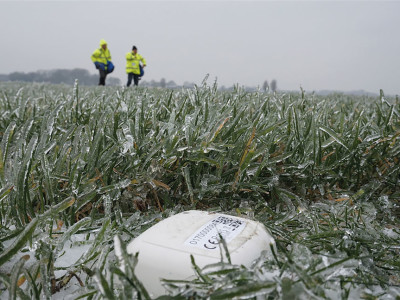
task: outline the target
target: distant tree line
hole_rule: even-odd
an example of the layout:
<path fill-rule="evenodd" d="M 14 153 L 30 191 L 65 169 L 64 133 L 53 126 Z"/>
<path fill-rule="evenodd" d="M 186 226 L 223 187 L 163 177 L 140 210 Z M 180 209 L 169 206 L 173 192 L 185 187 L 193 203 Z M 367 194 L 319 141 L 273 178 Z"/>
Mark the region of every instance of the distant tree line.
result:
<path fill-rule="evenodd" d="M 176 81 L 171 80 L 167 81 L 165 78 L 161 78 L 160 81 L 153 80 L 147 81 L 145 81 L 145 80 L 140 83 L 141 86 L 152 87 L 171 88 L 171 89 L 178 88 L 183 88 L 181 87 L 188 88 L 193 88 L 195 85 L 195 83 L 185 81 L 183 84 L 179 85 L 174 82 Z"/>
<path fill-rule="evenodd" d="M 80 85 L 98 85 L 99 76 L 96 74 L 90 74 L 88 70 L 77 68 L 74 69 L 60 69 L 48 70 L 33 72 L 23 73 L 25 72 L 14 72 L 7 75 L 1 75 L 0 80 L 5 81 L 13 81 L 36 82 L 45 82 L 57 84 L 74 84 L 76 78 L 78 80 Z M 120 85 L 121 83 L 120 79 L 114 77 L 107 78 L 107 85 Z"/>

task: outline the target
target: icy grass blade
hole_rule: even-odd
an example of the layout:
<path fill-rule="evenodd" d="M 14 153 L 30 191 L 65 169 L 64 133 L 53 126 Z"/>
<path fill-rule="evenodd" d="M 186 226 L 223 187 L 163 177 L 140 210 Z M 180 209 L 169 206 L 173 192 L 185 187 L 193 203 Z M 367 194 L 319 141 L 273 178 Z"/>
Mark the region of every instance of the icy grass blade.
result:
<path fill-rule="evenodd" d="M 73 235 L 83 227 L 87 226 L 93 221 L 88 217 L 87 217 L 80 220 L 69 228 L 68 229 L 62 236 L 62 237 L 58 239 L 57 251 L 58 250 L 59 251 L 63 248 L 66 241 L 71 238 L 72 234 Z"/>
<path fill-rule="evenodd" d="M 125 272 L 125 266 L 126 266 L 128 262 L 128 257 L 127 259 L 128 254 L 126 253 L 126 249 L 123 249 L 121 238 L 118 235 L 114 237 L 114 248 L 115 254 L 118 260 L 119 265 L 122 272 Z"/>
<path fill-rule="evenodd" d="M 41 157 L 41 166 L 43 171 L 44 179 L 44 188 L 43 188 L 46 194 L 46 198 L 48 199 L 48 203 L 52 203 L 51 204 L 55 203 L 54 198 L 54 194 L 52 181 L 50 177 L 51 167 L 47 158 L 44 154 Z M 41 209 L 44 209 L 43 205 Z"/>
<path fill-rule="evenodd" d="M 127 253 L 126 246 L 125 244 L 118 235 L 114 237 L 115 253 L 117 257 L 120 268 L 114 268 L 113 272 L 122 279 L 127 281 L 131 286 L 137 290 L 140 295 L 146 299 L 151 299 L 148 292 L 140 281 L 135 274 L 134 271 L 137 261 L 137 257 Z"/>
<path fill-rule="evenodd" d="M 1 155 L 2 155 L 1 159 L 3 163 L 7 161 L 10 143 L 15 131 L 16 126 L 16 122 L 14 121 L 12 121 L 8 126 L 2 137 L 2 140 L 0 145 Z"/>
<path fill-rule="evenodd" d="M 31 215 L 32 207 L 31 201 L 27 197 L 29 190 L 29 178 L 31 166 L 33 162 L 33 154 L 36 148 L 38 140 L 38 136 L 34 135 L 30 141 L 28 145 L 27 150 L 23 158 L 22 164 L 20 164 L 16 186 L 17 188 L 19 213 L 22 217 L 21 222 L 24 223 L 28 221 L 28 215 Z"/>
<path fill-rule="evenodd" d="M 108 245 L 104 247 L 101 252 L 98 260 L 96 264 L 97 267 L 102 273 L 107 264 L 107 259 L 110 253 L 110 246 Z"/>
<path fill-rule="evenodd" d="M 109 285 L 107 280 L 106 279 L 102 274 L 100 271 L 97 271 L 94 277 L 99 288 L 100 292 L 105 299 L 115 299 L 115 298 L 114 294 Z"/>
<path fill-rule="evenodd" d="M 236 172 L 234 185 L 233 186 L 234 189 L 239 181 L 239 178 L 242 172 L 248 165 L 253 155 L 252 155 L 254 152 L 255 151 L 249 147 L 251 146 L 255 136 L 256 128 L 254 127 L 250 136 L 249 140 L 248 140 L 239 163 L 239 168 L 237 172 Z"/>
<path fill-rule="evenodd" d="M 344 147 L 345 149 L 349 150 L 347 146 L 345 144 L 342 138 L 338 137 L 340 136 L 330 128 L 326 126 L 320 124 L 319 129 L 325 132 L 330 136 L 338 143 Z"/>
<path fill-rule="evenodd" d="M 219 134 L 225 124 L 230 118 L 231 117 L 228 117 L 224 119 L 215 131 L 211 138 L 208 142 L 208 144 L 212 143 L 216 138 Z M 207 117 L 204 118 L 207 119 Z"/>
<path fill-rule="evenodd" d="M 264 283 L 246 283 L 245 285 L 234 287 L 227 289 L 223 289 L 219 291 L 218 290 L 211 294 L 210 299 L 216 300 L 219 299 L 224 299 L 247 298 L 251 298 L 262 295 L 267 292 L 272 288 L 276 287 L 276 283 L 272 282 L 266 282 Z"/>
<path fill-rule="evenodd" d="M 23 300 L 30 300 L 31 298 L 26 295 L 21 288 L 17 287 L 16 288 L 16 294 L 18 297 L 13 297 L 13 295 L 14 294 L 9 294 L 9 299 L 15 299 L 15 300 L 19 298 Z M 5 275 L 7 274 L 0 273 L 0 282 L 2 282 L 4 286 L 8 289 L 9 293 L 10 293 L 11 289 L 13 288 L 11 283 L 10 280 L 9 276 Z"/>
<path fill-rule="evenodd" d="M 31 220 L 22 232 L 18 235 L 17 239 L 13 242 L 11 246 L 7 248 L 4 252 L 0 254 L 0 266 L 6 262 L 20 250 L 28 241 L 32 239 L 34 231 L 38 224 L 42 224 L 42 223 L 47 221 L 47 218 L 52 217 L 55 215 L 71 206 L 75 200 L 68 197 L 67 199 L 60 203 L 54 206 L 49 209 L 43 214 Z"/>
<path fill-rule="evenodd" d="M 6 198 L 12 190 L 13 190 L 14 186 L 9 184 L 10 185 L 6 186 L 5 187 L 0 189 L 0 206 L 1 204 Z"/>
<path fill-rule="evenodd" d="M 40 297 L 40 292 L 41 288 L 39 283 L 35 280 L 37 279 L 40 273 L 40 262 L 35 262 L 34 265 L 29 268 L 30 269 L 26 268 L 23 270 L 23 273 L 27 282 L 27 285 L 30 286 L 32 298 L 39 299 Z"/>
<path fill-rule="evenodd" d="M 131 184 L 131 180 L 129 179 L 125 179 L 120 182 L 106 186 L 99 188 L 97 192 L 99 193 L 97 194 L 103 194 L 108 193 L 115 190 L 119 190 L 123 189 L 127 187 Z"/>
<path fill-rule="evenodd" d="M 185 179 L 186 185 L 188 189 L 190 197 L 190 200 L 193 205 L 195 201 L 194 198 L 194 193 L 191 181 L 189 167 L 187 166 L 183 168 L 183 175 Z"/>
<path fill-rule="evenodd" d="M 194 270 L 196 275 L 197 275 L 199 279 L 205 283 L 211 284 L 211 279 L 206 275 L 204 275 L 200 267 L 196 264 L 194 256 L 191 253 L 190 257 L 192 266 Z"/>
<path fill-rule="evenodd" d="M 39 144 L 39 148 L 42 149 L 45 147 L 45 143 L 51 138 L 54 130 L 54 126 L 55 120 L 58 116 L 59 113 L 63 107 L 64 103 L 61 103 L 51 112 L 49 117 L 47 118 L 43 118 L 41 130 L 41 136 Z"/>
<path fill-rule="evenodd" d="M 0 255 L 0 266 L 1 266 L 17 253 L 27 242 L 27 241 L 31 240 L 35 229 L 39 222 L 39 218 L 33 218 L 28 224 L 18 237 L 12 244 L 12 245 L 3 251 Z"/>
<path fill-rule="evenodd" d="M 19 260 L 13 267 L 11 271 L 10 283 L 11 283 L 9 299 L 17 299 L 17 294 L 19 298 L 25 299 L 29 299 L 29 297 L 24 294 L 20 289 L 18 285 L 19 277 L 21 273 L 23 267 L 26 261 L 25 257 L 23 257 L 19 259 Z"/>
<path fill-rule="evenodd" d="M 221 254 L 221 260 L 222 262 L 224 257 L 223 253 L 224 253 L 226 258 L 227 258 L 228 264 L 232 264 L 231 259 L 230 252 L 229 254 L 228 246 L 225 240 L 220 233 L 218 233 L 219 237 L 219 241 L 220 241 L 219 245 Z"/>
<path fill-rule="evenodd" d="M 92 260 L 96 258 L 100 253 L 100 246 L 104 243 L 106 238 L 108 238 L 109 237 L 105 234 L 109 231 L 111 231 L 110 224 L 110 220 L 111 219 L 107 218 L 102 221 L 104 221 L 102 226 L 98 232 L 96 233 L 95 238 L 92 244 L 88 250 L 79 258 L 73 266 L 76 267 L 83 265 Z"/>

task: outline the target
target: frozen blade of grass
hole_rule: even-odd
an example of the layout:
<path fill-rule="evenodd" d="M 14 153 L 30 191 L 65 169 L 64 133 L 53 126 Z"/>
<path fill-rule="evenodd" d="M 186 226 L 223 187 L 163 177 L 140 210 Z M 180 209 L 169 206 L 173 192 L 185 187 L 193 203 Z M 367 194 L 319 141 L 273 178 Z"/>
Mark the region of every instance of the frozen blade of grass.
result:
<path fill-rule="evenodd" d="M 123 278 L 129 282 L 131 286 L 135 288 L 143 298 L 147 299 L 151 299 L 147 291 L 135 274 L 134 271 L 137 261 L 137 257 L 127 253 L 126 246 L 118 235 L 114 237 L 115 253 L 117 257 L 119 264 L 120 268 L 114 269 L 115 274 Z"/>
<path fill-rule="evenodd" d="M 47 158 L 45 155 L 42 155 L 41 158 L 41 163 L 42 169 L 44 176 L 44 180 L 45 184 L 44 185 L 47 198 L 48 196 L 49 203 L 53 204 L 54 202 L 54 197 L 53 186 L 50 177 L 50 172 L 51 170 L 48 159 Z"/>
<path fill-rule="evenodd" d="M 186 115 L 185 118 L 185 122 L 183 130 L 184 130 L 185 137 L 187 146 L 189 146 L 189 147 L 193 144 L 191 143 L 192 139 L 192 120 L 193 116 L 191 115 Z"/>
<path fill-rule="evenodd" d="M 243 109 L 239 114 L 237 114 L 232 123 L 231 122 L 229 128 L 225 134 L 224 133 L 221 139 L 223 140 L 226 140 L 231 137 L 232 133 L 237 129 L 238 125 L 239 124 L 241 119 L 242 119 L 245 112 Z"/>
<path fill-rule="evenodd" d="M 168 135 L 171 136 L 174 134 L 175 121 L 176 117 L 176 111 L 174 108 L 171 113 L 170 114 L 170 115 L 167 126 L 168 131 Z"/>
<path fill-rule="evenodd" d="M 30 286 L 32 291 L 31 293 L 32 297 L 31 298 L 39 299 L 40 297 L 40 287 L 37 286 L 39 285 L 36 279 L 39 276 L 40 264 L 39 262 L 36 262 L 33 266 L 28 269 L 29 268 L 25 268 L 23 271 L 25 277 L 27 281 L 29 286 Z M 33 276 L 32 274 L 33 272 Z"/>
<path fill-rule="evenodd" d="M 111 192 L 111 191 L 123 189 L 127 187 L 131 184 L 131 180 L 129 179 L 125 179 L 120 182 L 106 186 L 102 187 L 97 190 L 98 194 L 103 194 Z"/>
<path fill-rule="evenodd" d="M 249 147 L 252 145 L 253 140 L 255 136 L 256 128 L 254 127 L 250 136 L 249 140 L 248 140 L 239 163 L 239 169 L 236 174 L 235 177 L 235 181 L 233 187 L 234 188 L 235 188 L 238 182 L 242 171 L 247 167 L 249 160 L 247 160 L 245 159 L 249 156 L 251 160 L 252 155 L 251 155 L 254 151 Z"/>
<path fill-rule="evenodd" d="M 77 203 L 75 207 L 73 212 L 71 212 L 73 216 L 74 215 L 75 215 L 79 209 L 80 209 L 94 199 L 97 195 L 98 194 L 97 191 L 98 190 L 96 186 L 90 186 L 81 194 L 77 196 Z"/>
<path fill-rule="evenodd" d="M 0 205 L 4 199 L 5 200 L 7 196 L 13 189 L 13 185 L 8 184 L 8 185 L 3 188 L 0 189 Z"/>
<path fill-rule="evenodd" d="M 8 153 L 11 140 L 14 134 L 14 133 L 16 126 L 16 122 L 14 121 L 12 121 L 8 126 L 3 135 L 0 147 L 2 158 L 3 163 L 7 161 Z"/>
<path fill-rule="evenodd" d="M 25 118 L 25 112 L 27 104 L 27 103 L 29 100 L 29 98 L 25 97 L 24 96 L 23 91 L 22 89 L 20 94 L 18 94 L 17 98 L 20 99 L 20 102 L 18 106 L 19 107 L 18 112 L 18 117 L 22 120 L 26 119 Z"/>
<path fill-rule="evenodd" d="M 349 150 L 347 146 L 345 144 L 342 138 L 338 137 L 340 136 L 330 128 L 326 126 L 320 124 L 319 129 L 325 132 L 330 136 L 338 143 L 344 147 L 345 149 Z"/>
<path fill-rule="evenodd" d="M 279 155 L 271 159 L 269 159 L 268 164 L 269 165 L 277 164 L 278 163 L 285 162 L 285 160 L 293 156 L 295 154 L 292 152 L 288 152 L 286 153 L 281 154 L 283 155 Z"/>
<path fill-rule="evenodd" d="M 209 277 L 222 276 L 226 276 L 227 274 L 236 273 L 241 271 L 241 268 L 237 266 L 233 266 L 225 263 L 218 263 L 216 264 L 208 265 L 203 268 L 203 274 L 209 276 Z"/>
<path fill-rule="evenodd" d="M 74 204 L 76 200 L 72 197 L 69 197 L 67 198 L 61 202 L 55 205 L 50 207 L 46 212 L 39 216 L 40 219 L 45 218 L 54 217 L 59 213 L 63 211 L 68 208 Z"/>
<path fill-rule="evenodd" d="M 92 244 L 88 250 L 79 258 L 73 266 L 74 267 L 87 263 L 87 262 L 92 260 L 99 255 L 100 250 L 99 249 L 100 245 L 104 243 L 106 235 L 107 230 L 111 230 L 110 225 L 111 221 L 110 218 L 105 218 L 102 226 L 95 236 L 95 238 Z"/>
<path fill-rule="evenodd" d="M 277 287 L 275 282 L 264 282 L 259 283 L 257 282 L 255 283 L 247 283 L 243 285 L 223 290 L 216 291 L 211 294 L 210 299 L 224 299 L 243 298 L 243 297 L 247 298 L 254 297 L 259 295 L 260 296 L 267 292 L 271 289 Z"/>
<path fill-rule="evenodd" d="M 96 264 L 98 269 L 99 269 L 102 273 L 105 267 L 106 267 L 108 255 L 110 254 L 110 246 L 108 245 L 106 245 L 102 250 L 100 254 L 99 258 Z"/>
<path fill-rule="evenodd" d="M 102 148 L 104 136 L 104 132 L 103 128 L 100 128 L 98 133 L 95 135 L 94 140 L 91 146 L 90 151 L 91 155 L 89 156 L 88 163 L 88 171 L 92 173 L 94 173 L 95 167 L 97 164 Z"/>
<path fill-rule="evenodd" d="M 299 117 L 298 114 L 297 109 L 294 107 L 292 107 L 293 112 L 294 116 L 295 129 L 295 133 L 298 140 L 299 141 L 303 140 L 302 139 L 302 135 L 300 131 Z"/>
<path fill-rule="evenodd" d="M 208 142 L 208 144 L 213 142 L 216 138 L 222 129 L 225 124 L 230 118 L 231 117 L 228 117 L 224 119 L 215 131 L 214 133 Z"/>
<path fill-rule="evenodd" d="M 4 164 L 3 155 L 1 149 L 0 150 L 0 182 L 3 187 L 4 184 Z"/>
<path fill-rule="evenodd" d="M 46 222 L 47 218 L 56 214 L 64 210 L 73 204 L 75 200 L 69 198 L 53 207 L 52 207 L 43 214 L 31 220 L 22 232 L 18 236 L 16 240 L 4 251 L 0 255 L 0 266 L 6 262 L 13 256 L 25 245 L 27 241 L 31 240 L 36 227 L 39 223 Z"/>
<path fill-rule="evenodd" d="M 147 291 L 143 285 L 138 279 L 134 273 L 133 273 L 129 276 L 119 269 L 114 267 L 112 270 L 116 275 L 125 280 L 129 283 L 131 287 L 135 288 L 139 294 L 139 300 L 142 297 L 147 300 L 150 300 L 151 298 Z M 130 296 L 128 297 L 131 298 L 130 291 L 126 291 L 126 287 L 125 289 L 125 293 L 124 297 L 127 297 L 126 293 Z"/>
<path fill-rule="evenodd" d="M 219 237 L 219 243 L 221 254 L 221 259 L 223 262 L 223 256 L 222 249 L 224 250 L 225 256 L 226 257 L 229 264 L 232 264 L 231 259 L 231 258 L 226 241 L 220 233 L 218 233 Z M 222 248 L 221 246 L 222 243 Z"/>
<path fill-rule="evenodd" d="M 118 261 L 121 271 L 125 273 L 125 267 L 127 264 L 129 260 L 128 257 L 128 255 L 125 248 L 123 248 L 121 239 L 117 234 L 114 238 L 114 248 L 115 254 L 118 260 Z"/>
<path fill-rule="evenodd" d="M 10 280 L 10 277 L 6 274 L 2 273 L 0 273 L 0 281 L 9 291 L 11 286 Z"/>
<path fill-rule="evenodd" d="M 20 166 L 18 174 L 17 185 L 18 200 L 19 212 L 22 217 L 22 221 L 23 223 L 28 221 L 27 215 L 29 214 L 27 210 L 31 210 L 31 204 L 27 196 L 29 189 L 29 181 L 30 169 L 32 164 L 34 151 L 35 151 L 38 140 L 38 136 L 34 135 L 30 141 L 26 152 L 24 156 L 22 164 Z"/>
<path fill-rule="evenodd" d="M 9 291 L 9 299 L 18 299 L 17 297 L 13 298 L 10 293 L 11 287 L 10 278 L 6 274 L 0 273 L 0 281 Z M 16 292 L 17 296 L 21 299 L 24 300 L 30 300 L 31 298 L 26 295 L 22 290 L 21 288 L 17 287 Z M 3 293 L 0 293 L 0 297 L 2 294 Z"/>
<path fill-rule="evenodd" d="M 385 127 L 387 127 L 391 121 L 394 113 L 394 107 L 395 106 L 391 105 L 390 111 L 385 121 Z"/>
<path fill-rule="evenodd" d="M 105 296 L 105 299 L 115 299 L 114 294 L 109 285 L 106 279 L 98 269 L 94 277 L 101 293 L 104 298 Z"/>
<path fill-rule="evenodd" d="M 345 258 L 340 260 L 334 263 L 330 264 L 330 265 L 315 271 L 310 274 L 310 276 L 315 275 L 329 269 L 337 266 L 342 264 L 347 261 L 353 259 L 353 257 L 347 257 Z M 361 259 L 360 257 L 359 259 Z"/>
<path fill-rule="evenodd" d="M 147 156 L 144 162 L 141 166 L 141 171 L 146 170 L 147 167 L 150 162 L 156 154 L 159 154 L 162 147 L 162 145 L 160 144 L 157 145 L 153 147 L 155 148 L 149 149 L 152 150 Z"/>
<path fill-rule="evenodd" d="M 136 141 L 142 140 L 141 133 L 141 128 L 140 128 L 143 123 L 141 123 L 141 119 L 142 113 L 141 114 L 142 103 L 140 99 L 138 104 L 137 102 L 135 117 L 134 130 L 134 137 Z"/>
<path fill-rule="evenodd" d="M 99 297 L 96 297 L 96 294 L 98 294 L 98 290 L 96 288 L 96 290 L 88 288 L 84 288 L 86 289 L 83 289 L 73 295 L 75 300 L 82 299 L 99 299 Z"/>
<path fill-rule="evenodd" d="M 26 243 L 28 241 L 31 239 L 34 231 L 39 222 L 38 218 L 34 218 L 28 224 L 18 237 L 12 244 L 12 245 L 3 251 L 0 255 L 0 266 L 4 264 L 6 262 L 20 250 Z"/>
<path fill-rule="evenodd" d="M 194 204 L 195 200 L 194 199 L 194 193 L 191 181 L 189 167 L 187 166 L 183 168 L 183 173 L 185 180 L 186 186 L 187 186 L 190 198 L 192 204 Z"/>
<path fill-rule="evenodd" d="M 19 259 L 19 260 L 13 267 L 11 271 L 10 284 L 11 282 L 10 292 L 10 296 L 9 294 L 10 299 L 17 299 L 17 293 L 17 292 L 19 288 L 18 283 L 19 277 L 21 273 L 22 268 L 24 265 L 26 261 L 25 257 L 23 257 Z M 18 295 L 21 298 L 28 298 L 27 296 L 23 297 L 21 297 L 21 291 Z"/>
<path fill-rule="evenodd" d="M 71 238 L 72 235 L 74 234 L 83 227 L 87 226 L 93 221 L 88 217 L 86 217 L 80 220 L 69 228 L 68 229 L 62 236 L 58 241 L 57 250 L 59 251 L 63 248 L 66 241 Z"/>
<path fill-rule="evenodd" d="M 210 284 L 212 282 L 210 278 L 206 275 L 204 275 L 202 271 L 198 265 L 196 264 L 194 256 L 191 253 L 190 257 L 192 266 L 194 270 L 196 275 L 205 283 L 209 283 Z"/>
<path fill-rule="evenodd" d="M 212 165 L 218 167 L 218 168 L 220 167 L 220 163 L 217 161 L 211 158 L 207 157 L 189 157 L 188 160 L 196 162 L 204 162 L 208 164 L 208 165 Z"/>
<path fill-rule="evenodd" d="M 43 121 L 41 129 L 41 138 L 39 144 L 39 149 L 41 150 L 45 145 L 45 144 L 52 135 L 53 133 L 55 120 L 58 116 L 59 112 L 60 112 L 64 105 L 64 103 L 60 103 L 62 104 L 58 104 L 56 108 L 52 111 L 48 119 L 44 118 Z"/>

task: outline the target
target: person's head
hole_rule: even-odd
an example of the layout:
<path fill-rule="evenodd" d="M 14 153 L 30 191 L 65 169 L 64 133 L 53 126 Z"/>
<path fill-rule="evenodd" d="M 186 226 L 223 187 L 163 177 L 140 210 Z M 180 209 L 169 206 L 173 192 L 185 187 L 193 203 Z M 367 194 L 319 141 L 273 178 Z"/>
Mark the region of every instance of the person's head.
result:
<path fill-rule="evenodd" d="M 103 39 L 101 39 L 100 43 L 100 47 L 104 49 L 105 51 L 107 48 L 107 42 Z"/>
<path fill-rule="evenodd" d="M 132 51 L 135 55 L 137 52 L 137 47 L 135 46 L 132 47 Z"/>

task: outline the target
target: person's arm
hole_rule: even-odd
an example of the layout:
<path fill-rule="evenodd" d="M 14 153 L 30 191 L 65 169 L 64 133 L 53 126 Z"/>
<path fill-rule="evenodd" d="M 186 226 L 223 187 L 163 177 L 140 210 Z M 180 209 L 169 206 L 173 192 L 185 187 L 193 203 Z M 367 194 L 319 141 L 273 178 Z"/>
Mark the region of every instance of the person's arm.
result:
<path fill-rule="evenodd" d="M 94 63 L 98 61 L 99 54 L 99 50 L 97 49 L 92 53 L 91 58 L 92 62 L 94 62 Z"/>
<path fill-rule="evenodd" d="M 99 49 L 96 49 L 93 53 L 91 57 L 91 58 L 95 65 L 96 69 L 100 69 L 103 70 L 105 69 L 104 64 L 103 64 L 98 61 L 100 56 L 100 52 Z"/>
<path fill-rule="evenodd" d="M 147 64 L 145 59 L 143 58 L 145 57 L 141 57 L 141 61 L 143 65 L 144 68 Z"/>

